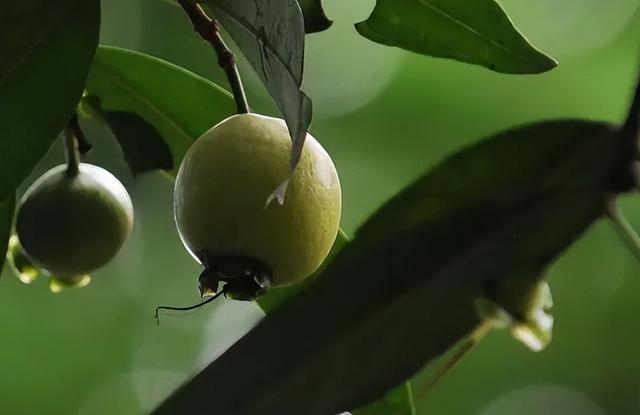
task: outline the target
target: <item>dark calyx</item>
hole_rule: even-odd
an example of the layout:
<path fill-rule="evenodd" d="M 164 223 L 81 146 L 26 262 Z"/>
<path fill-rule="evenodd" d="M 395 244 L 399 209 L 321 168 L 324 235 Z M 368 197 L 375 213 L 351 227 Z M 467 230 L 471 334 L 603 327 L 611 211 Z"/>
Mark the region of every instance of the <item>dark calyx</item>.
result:
<path fill-rule="evenodd" d="M 271 271 L 261 262 L 257 260 L 238 256 L 229 256 L 225 257 L 218 257 L 204 262 L 205 269 L 200 275 L 198 281 L 198 286 L 201 296 L 205 297 L 213 295 L 219 292 L 219 287 L 220 283 L 225 283 L 223 290 L 227 298 L 244 301 L 252 301 L 266 293 L 271 286 Z"/>

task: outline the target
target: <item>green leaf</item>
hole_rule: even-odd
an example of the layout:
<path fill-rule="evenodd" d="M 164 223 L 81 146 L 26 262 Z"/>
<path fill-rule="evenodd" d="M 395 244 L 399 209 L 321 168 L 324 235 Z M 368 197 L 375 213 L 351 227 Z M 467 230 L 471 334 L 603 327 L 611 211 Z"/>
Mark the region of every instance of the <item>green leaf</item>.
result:
<path fill-rule="evenodd" d="M 329 28 L 333 23 L 326 15 L 321 3 L 321 0 L 297 0 L 300 6 L 304 17 L 305 31 L 308 34 L 323 31 Z"/>
<path fill-rule="evenodd" d="M 213 83 L 182 68 L 157 58 L 130 50 L 101 46 L 98 50 L 87 83 L 88 96 L 99 99 L 99 108 L 103 113 L 124 112 L 135 114 L 158 131 L 159 137 L 155 135 L 145 127 L 145 144 L 157 149 L 163 145 L 157 142 L 163 139 L 171 150 L 175 174 L 186 151 L 196 139 L 214 125 L 234 113 L 234 103 L 230 94 Z M 140 128 L 140 122 L 126 126 L 110 124 L 120 141 L 124 142 Z M 122 146 L 129 159 L 135 157 L 130 151 L 130 144 Z M 158 159 L 154 159 L 153 166 L 158 167 Z M 127 127 L 126 133 L 120 128 Z"/>
<path fill-rule="evenodd" d="M 5 260 L 11 231 L 14 212 L 14 207 L 15 201 L 13 195 L 0 202 L 0 274 L 1 274 Z"/>
<path fill-rule="evenodd" d="M 98 40 L 100 16 L 100 4 L 98 0 L 4 0 L 0 6 L 0 126 L 0 200 L 6 199 L 26 177 L 50 146 L 72 115 L 79 100 Z"/>
<path fill-rule="evenodd" d="M 292 138 L 292 145 L 290 167 L 291 172 L 297 166 L 312 117 L 312 103 L 306 94 L 300 90 L 303 76 L 304 44 L 304 21 L 300 7 L 295 0 L 282 0 L 275 2 L 268 0 L 240 1 L 232 0 L 203 0 L 211 9 L 250 63 L 275 101 L 283 115 Z M 274 192 L 273 197 L 283 202 L 286 187 L 286 181 Z"/>
<path fill-rule="evenodd" d="M 494 71 L 506 73 L 539 73 L 547 71 L 557 66 L 557 62 L 531 45 L 523 35 L 519 33 L 500 6 L 495 0 L 378 0 L 375 9 L 367 20 L 357 24 L 356 28 L 361 35 L 375 42 L 390 46 L 395 46 L 411 51 L 431 56 L 456 59 L 460 61 L 484 66 Z"/>
<path fill-rule="evenodd" d="M 395 388 L 385 395 L 384 398 L 377 401 L 353 412 L 353 415 L 416 415 L 413 402 L 413 397 L 410 382 L 406 381 L 403 385 Z"/>
<path fill-rule="evenodd" d="M 603 197 L 608 191 L 610 174 L 620 159 L 621 140 L 615 127 L 605 123 L 570 120 L 534 124 L 505 132 L 456 154 L 386 204 L 360 230 L 353 241 L 345 246 L 322 274 L 311 286 L 271 313 L 250 332 L 193 379 L 177 391 L 153 414 L 164 415 L 177 413 L 202 414 L 211 412 L 209 391 L 216 390 L 215 413 L 236 415 L 298 413 L 309 415 L 330 415 L 374 401 L 419 371 L 424 366 L 470 333 L 482 322 L 476 303 L 489 295 L 492 286 L 502 280 L 544 275 L 542 271 L 603 213 Z"/>
<path fill-rule="evenodd" d="M 122 111 L 103 111 L 102 114 L 118 141 L 123 151 L 126 160 L 134 175 L 158 169 L 167 170 L 173 170 L 173 156 L 168 145 L 158 133 L 156 129 L 142 118 L 136 114 Z"/>

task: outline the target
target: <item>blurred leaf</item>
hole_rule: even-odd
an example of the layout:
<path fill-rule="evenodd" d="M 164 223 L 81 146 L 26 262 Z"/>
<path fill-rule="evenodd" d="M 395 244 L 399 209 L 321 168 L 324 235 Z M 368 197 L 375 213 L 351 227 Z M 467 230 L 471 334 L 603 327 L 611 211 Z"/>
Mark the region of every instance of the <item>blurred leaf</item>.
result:
<path fill-rule="evenodd" d="M 533 47 L 517 30 L 496 0 L 378 0 L 375 9 L 367 20 L 357 24 L 356 28 L 361 35 L 375 42 L 390 46 L 395 46 L 421 54 L 454 59 L 464 62 L 481 65 L 498 72 L 511 73 L 541 73 L 549 70 L 558 65 L 556 61 Z"/>
<path fill-rule="evenodd" d="M 323 31 L 329 28 L 333 23 L 326 15 L 322 5 L 321 0 L 297 0 L 302 10 L 304 18 L 305 30 L 306 34 Z"/>
<path fill-rule="evenodd" d="M 475 303 L 486 296 L 489 287 L 502 280 L 543 275 L 542 271 L 603 213 L 603 198 L 609 188 L 609 175 L 619 161 L 623 142 L 614 126 L 604 123 L 569 120 L 534 124 L 507 131 L 456 154 L 386 204 L 366 224 L 311 286 L 268 315 L 250 332 L 193 379 L 169 397 L 154 415 L 186 413 L 197 415 L 211 412 L 210 391 L 216 390 L 215 413 L 232 415 L 299 413 L 307 415 L 330 415 L 377 400 L 474 330 L 482 322 Z"/>
<path fill-rule="evenodd" d="M 54 2 L 47 0 L 4 0 L 0 5 L 0 124 L 1 128 L 0 153 L 0 165 L 2 169 L 0 176 L 0 200 L 6 199 L 25 178 L 47 150 L 72 115 L 82 92 L 84 84 L 98 40 L 100 12 L 100 2 L 96 0 L 59 0 Z"/>
<path fill-rule="evenodd" d="M 161 145 L 156 142 L 162 138 L 169 147 L 173 156 L 174 174 L 187 150 L 196 139 L 214 125 L 234 113 L 234 101 L 229 93 L 209 81 L 171 63 L 140 53 L 123 49 L 101 46 L 98 51 L 86 86 L 89 96 L 99 99 L 99 108 L 103 113 L 118 112 L 127 112 L 135 114 L 145 121 L 145 143 L 157 149 Z M 140 148 L 130 143 L 122 146 L 128 158 L 137 157 L 130 153 L 131 147 Z M 137 131 L 128 129 L 125 136 L 120 130 L 119 140 L 127 140 Z M 159 138 L 147 128 L 147 124 L 153 126 L 157 131 Z M 139 124 L 128 124 L 128 128 L 134 127 L 141 128 Z M 160 160 L 156 159 L 152 164 L 157 167 Z"/>
<path fill-rule="evenodd" d="M 6 255 L 11 231 L 14 212 L 14 207 L 15 201 L 13 196 L 10 196 L 0 203 L 0 274 L 1 274 L 5 260 Z"/>
<path fill-rule="evenodd" d="M 392 390 L 384 396 L 384 398 L 377 401 L 353 412 L 353 415 L 414 415 L 416 414 L 413 403 L 413 397 L 410 382 L 407 381 L 402 385 Z"/>
<path fill-rule="evenodd" d="M 268 0 L 258 0 L 241 2 L 234 0 L 202 0 L 208 5 L 253 67 L 279 108 L 283 115 L 293 141 L 290 166 L 292 172 L 298 163 L 312 116 L 312 103 L 306 94 L 300 90 L 303 76 L 304 42 L 304 22 L 300 7 L 295 0 L 282 0 L 275 2 Z M 282 202 L 286 189 L 286 182 L 272 195 Z"/>
<path fill-rule="evenodd" d="M 141 117 L 136 114 L 122 111 L 107 111 L 102 114 L 119 143 L 123 151 L 126 160 L 134 175 L 157 169 L 170 170 L 174 169 L 172 151 L 167 144 L 158 133 L 156 129 Z"/>

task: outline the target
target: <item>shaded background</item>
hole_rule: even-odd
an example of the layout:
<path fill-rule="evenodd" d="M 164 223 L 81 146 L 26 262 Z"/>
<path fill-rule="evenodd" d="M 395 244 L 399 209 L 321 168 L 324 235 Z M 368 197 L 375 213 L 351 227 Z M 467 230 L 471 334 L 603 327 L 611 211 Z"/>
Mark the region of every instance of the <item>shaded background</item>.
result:
<path fill-rule="evenodd" d="M 374 0 L 324 0 L 325 8 L 335 23 L 329 31 L 308 36 L 305 89 L 314 100 L 315 112 L 312 132 L 332 155 L 340 173 L 344 195 L 343 227 L 350 235 L 378 206 L 448 154 L 488 134 L 523 122 L 560 117 L 578 117 L 619 121 L 624 117 L 640 61 L 640 0 L 500 0 L 515 22 L 534 44 L 561 61 L 557 70 L 538 76 L 510 76 L 451 61 L 433 59 L 371 43 L 357 34 L 352 24 L 369 16 Z M 94 281 L 88 288 L 52 295 L 43 279 L 24 287 L 6 268 L 0 283 L 0 415 L 62 414 L 75 415 L 132 415 L 146 413 L 189 375 L 220 354 L 263 315 L 253 304 L 224 301 L 183 318 L 166 317 L 159 328 L 151 316 L 159 303 L 190 304 L 197 301 L 195 282 L 199 269 L 181 245 L 173 223 L 171 206 L 172 182 L 161 172 L 132 177 L 106 128 L 89 121 L 83 124 L 95 147 L 86 160 L 112 170 L 129 189 L 136 209 L 136 227 L 132 238 L 114 262 L 94 275 Z M 413 382 L 419 414 L 539 415 L 572 414 L 591 415 L 640 413 L 640 269 L 607 223 L 601 221 L 564 255 L 551 272 L 556 322 L 554 340 L 546 351 L 533 354 L 503 331 L 491 334 L 425 398 L 419 393 L 432 371 L 428 369 Z M 226 86 L 210 49 L 194 34 L 180 10 L 161 0 L 104 0 L 102 43 L 136 49 L 175 62 Z M 274 113 L 274 108 L 254 76 L 241 61 L 252 107 L 259 112 Z M 63 161 L 63 149 L 56 143 L 25 185 L 49 168 Z M 623 207 L 635 228 L 640 230 L 640 197 L 625 198 Z"/>

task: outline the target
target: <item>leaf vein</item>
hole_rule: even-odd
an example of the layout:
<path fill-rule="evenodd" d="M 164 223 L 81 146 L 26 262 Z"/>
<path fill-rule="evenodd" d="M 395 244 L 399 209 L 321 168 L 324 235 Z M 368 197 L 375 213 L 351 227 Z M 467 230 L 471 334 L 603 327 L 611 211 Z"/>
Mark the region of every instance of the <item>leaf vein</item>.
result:
<path fill-rule="evenodd" d="M 455 24 L 470 32 L 476 36 L 486 41 L 501 50 L 514 57 L 520 56 L 512 50 L 506 46 L 495 40 L 464 22 L 453 16 L 441 8 L 432 4 L 427 0 L 418 0 L 419 3 L 429 8 L 443 17 Z"/>

